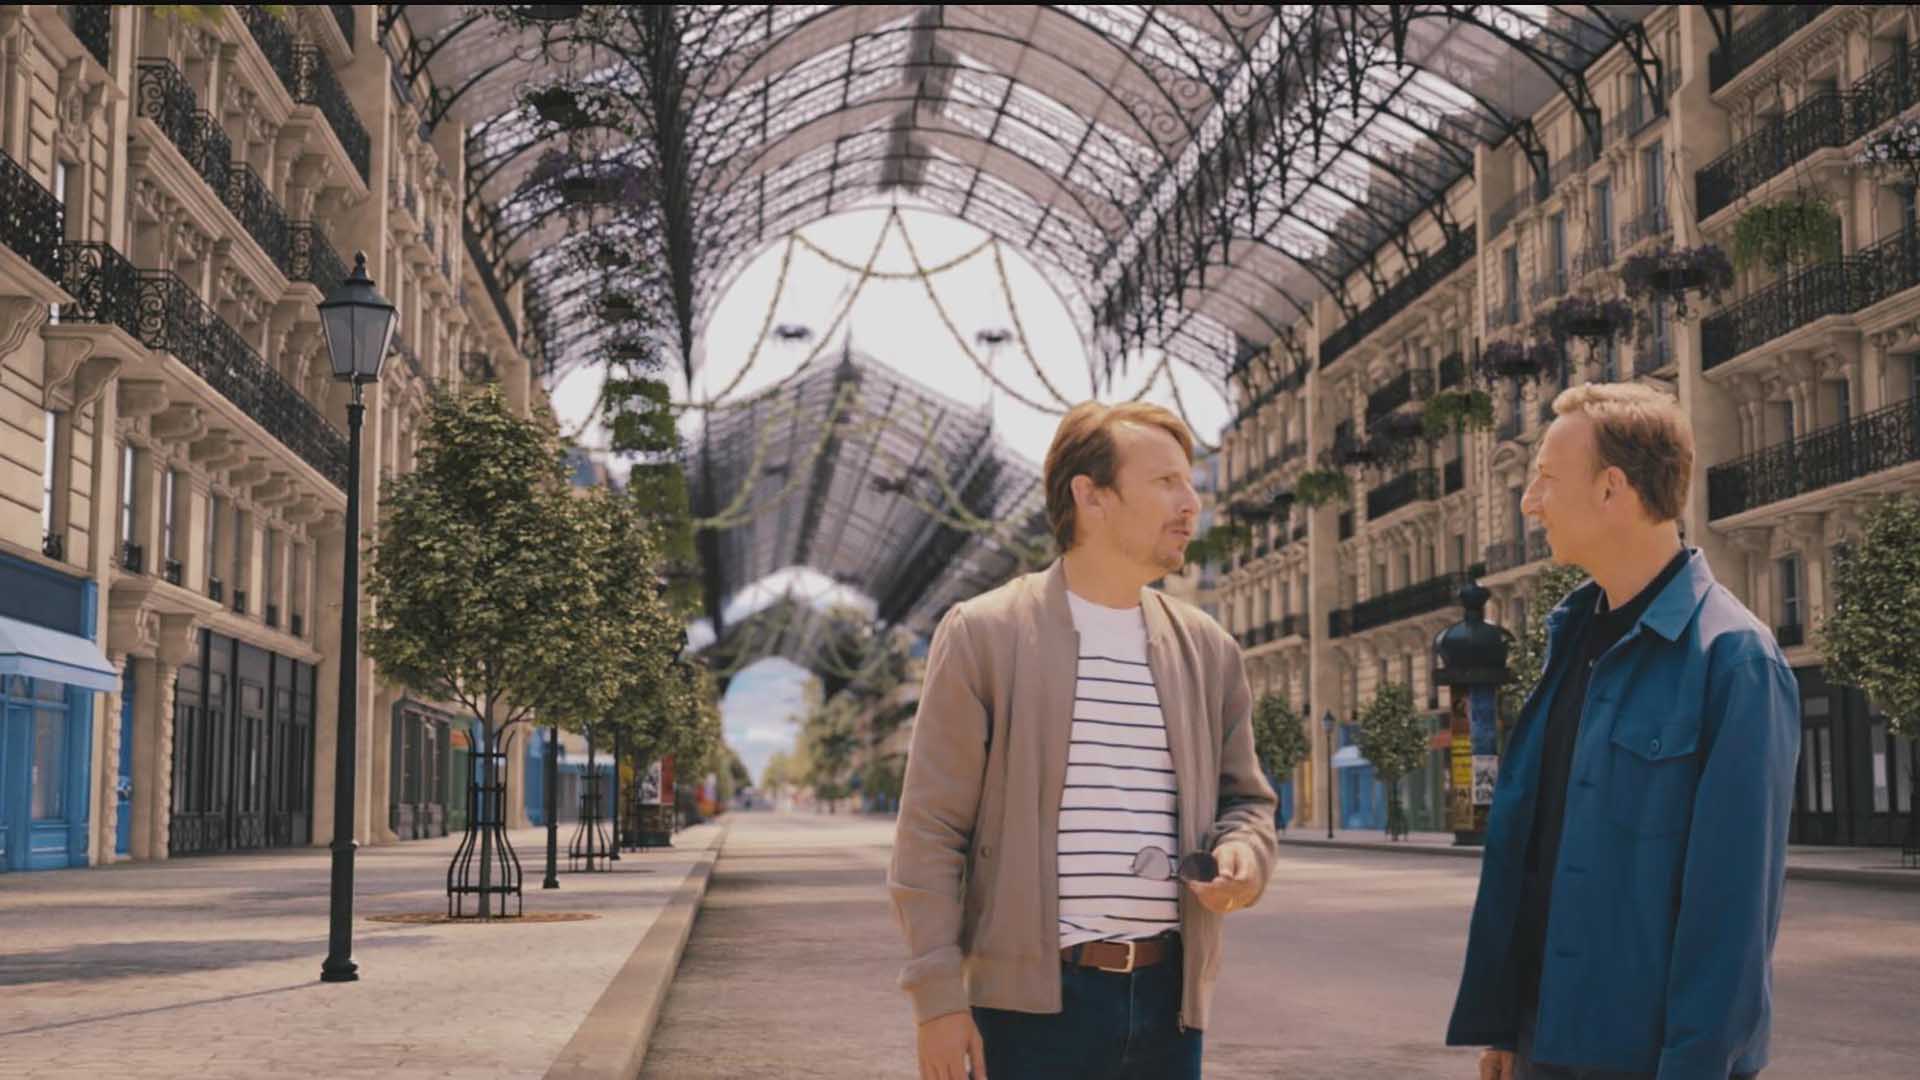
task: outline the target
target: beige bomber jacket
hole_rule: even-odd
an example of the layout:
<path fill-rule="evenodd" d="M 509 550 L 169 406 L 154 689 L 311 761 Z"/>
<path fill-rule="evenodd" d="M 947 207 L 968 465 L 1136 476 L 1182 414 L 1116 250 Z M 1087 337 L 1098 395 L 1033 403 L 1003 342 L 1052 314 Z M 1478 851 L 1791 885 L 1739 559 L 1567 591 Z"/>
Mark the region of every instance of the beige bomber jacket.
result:
<path fill-rule="evenodd" d="M 1064 788 L 1079 653 L 1062 564 L 1055 564 L 951 608 L 934 632 L 912 737 L 888 880 L 894 913 L 911 953 L 900 979 L 919 1022 L 974 1006 L 1053 1014 L 1062 1010 L 1058 926 L 1057 826 Z M 1255 854 L 1262 892 L 1269 878 L 1277 846 L 1273 820 L 1277 800 L 1256 762 L 1251 721 L 1252 701 L 1238 645 L 1210 616 L 1152 589 L 1142 591 L 1149 657 L 1174 760 L 1182 851 L 1210 850 L 1226 839 L 1244 840 Z M 1180 904 L 1184 954 L 1182 1027 L 1204 1029 L 1220 955 L 1220 920 L 1183 888 Z"/>

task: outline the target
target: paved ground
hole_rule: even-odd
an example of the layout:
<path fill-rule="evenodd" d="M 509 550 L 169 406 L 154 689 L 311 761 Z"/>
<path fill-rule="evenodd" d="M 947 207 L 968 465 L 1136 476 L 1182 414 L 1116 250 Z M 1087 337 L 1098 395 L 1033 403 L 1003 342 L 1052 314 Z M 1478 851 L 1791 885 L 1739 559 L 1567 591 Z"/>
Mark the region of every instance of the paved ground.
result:
<path fill-rule="evenodd" d="M 567 1043 L 719 828 L 705 826 L 682 833 L 673 852 L 628 853 L 612 874 L 562 874 L 558 892 L 539 889 L 545 832 L 514 833 L 527 873 L 526 912 L 585 911 L 600 917 L 569 923 L 413 926 L 356 921 L 359 983 L 326 985 L 316 979 L 327 945 L 328 855 L 320 850 L 190 859 L 0 877 L 0 1077 L 98 1078 L 421 1077 L 541 1077 Z M 358 857 L 358 914 L 445 911 L 444 879 L 452 838 L 362 849 Z"/>
<path fill-rule="evenodd" d="M 754 1077 L 912 1077 L 911 1019 L 904 999 L 891 988 L 902 951 L 884 899 L 884 873 L 891 822 L 846 816 L 734 815 L 733 827 L 641 1076 L 654 1080 Z M 1208 1041 L 1208 1076 L 1217 1080 L 1328 1080 L 1474 1076 L 1475 1052 L 1439 1046 L 1457 976 L 1478 864 L 1470 860 L 1290 846 L 1283 849 L 1274 887 L 1259 908 L 1228 920 L 1228 956 Z M 1920 1003 L 1913 972 L 1920 971 L 1920 892 L 1797 880 L 1789 883 L 1786 918 L 1776 956 L 1775 1064 L 1766 1077 L 1865 1080 L 1911 1077 L 1920 1054 L 1920 1031 L 1912 1022 Z"/>

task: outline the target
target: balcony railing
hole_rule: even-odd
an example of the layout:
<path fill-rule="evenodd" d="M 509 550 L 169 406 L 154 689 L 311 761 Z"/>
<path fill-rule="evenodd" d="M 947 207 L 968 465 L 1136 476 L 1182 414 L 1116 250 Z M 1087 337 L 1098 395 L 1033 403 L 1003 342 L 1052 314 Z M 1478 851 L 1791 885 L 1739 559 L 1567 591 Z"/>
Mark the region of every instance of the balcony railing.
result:
<path fill-rule="evenodd" d="M 1538 305 L 1565 295 L 1568 289 L 1568 277 L 1565 269 L 1558 269 L 1545 274 L 1529 286 L 1529 297 L 1533 304 Z"/>
<path fill-rule="evenodd" d="M 9 156 L 0 151 L 0 244 L 10 249 L 52 282 L 61 280 L 60 248 L 64 233 L 64 207 L 54 196 Z"/>
<path fill-rule="evenodd" d="M 1439 493 L 1439 478 L 1433 469 L 1420 468 L 1408 471 L 1370 490 L 1367 497 L 1367 511 L 1369 520 L 1376 520 L 1418 501 L 1435 498 Z"/>
<path fill-rule="evenodd" d="M 1278 638 L 1297 637 L 1310 637 L 1310 622 L 1304 614 L 1298 613 L 1283 615 L 1279 621 Z"/>
<path fill-rule="evenodd" d="M 263 5 L 239 5 L 238 9 L 252 37 L 285 89 L 291 95 L 298 84 L 299 75 L 295 57 L 295 40 L 291 29 L 286 20 L 268 12 Z"/>
<path fill-rule="evenodd" d="M 293 223 L 290 227 L 289 249 L 290 253 L 288 276 L 290 280 L 310 283 L 319 289 L 323 297 L 331 295 L 347 278 L 347 269 L 320 225 L 311 221 Z"/>
<path fill-rule="evenodd" d="M 118 561 L 121 568 L 130 574 L 140 574 L 144 572 L 144 547 L 136 542 L 124 541 L 121 546 Z"/>
<path fill-rule="evenodd" d="M 302 613 L 296 612 L 290 615 L 289 632 L 294 637 L 304 637 L 304 617 Z"/>
<path fill-rule="evenodd" d="M 1667 208 L 1664 204 L 1658 204 L 1643 209 L 1623 223 L 1621 232 L 1622 250 L 1631 249 L 1643 241 L 1664 235 L 1672 229 Z"/>
<path fill-rule="evenodd" d="M 291 278 L 292 274 L 290 227 L 283 208 L 264 180 L 248 164 L 236 162 L 231 165 L 228 184 L 224 194 L 225 204 L 247 232 L 281 271 Z"/>
<path fill-rule="evenodd" d="M 1490 238 L 1496 236 L 1509 225 L 1520 212 L 1533 204 L 1534 196 L 1531 186 L 1527 186 L 1492 212 L 1488 218 L 1487 231 Z"/>
<path fill-rule="evenodd" d="M 1695 176 L 1696 200 L 1703 221 L 1819 149 L 1842 146 L 1852 140 L 1847 125 L 1847 99 L 1836 91 L 1823 91 L 1808 98 L 1792 110 L 1749 136 L 1700 169 Z"/>
<path fill-rule="evenodd" d="M 329 10 L 333 16 L 348 44 L 350 50 L 353 46 L 354 40 L 355 13 L 352 5 L 328 5 Z"/>
<path fill-rule="evenodd" d="M 1514 325 L 1520 321 L 1521 303 L 1517 295 L 1489 306 L 1488 315 L 1489 330 L 1495 330 Z"/>
<path fill-rule="evenodd" d="M 1770 7 L 1759 17 L 1734 30 L 1726 43 L 1713 49 L 1709 55 L 1709 81 L 1711 90 L 1718 90 L 1739 73 L 1778 46 L 1829 8 L 1831 4 L 1795 4 Z"/>
<path fill-rule="evenodd" d="M 1352 319 L 1328 336 L 1320 348 L 1320 366 L 1324 368 L 1394 316 L 1408 308 L 1435 285 L 1469 261 L 1476 252 L 1476 237 L 1471 231 L 1463 231 L 1444 247 L 1427 258 Z"/>
<path fill-rule="evenodd" d="M 74 298 L 72 303 L 59 305 L 56 322 L 113 325 L 137 339 L 141 336 L 139 273 L 130 261 L 108 244 L 72 242 L 60 246 L 60 280 L 63 290 Z"/>
<path fill-rule="evenodd" d="M 1915 397 L 1708 469 L 1709 517 L 1715 520 L 1920 460 L 1920 397 Z"/>
<path fill-rule="evenodd" d="M 479 237 L 463 219 L 463 233 L 470 263 L 480 278 L 489 295 L 498 317 L 506 329 L 510 339 L 517 343 L 519 339 L 519 329 L 503 291 L 499 285 L 493 271 L 492 264 L 484 251 Z"/>
<path fill-rule="evenodd" d="M 1368 424 L 1416 400 L 1423 400 L 1433 395 L 1433 375 L 1426 370 L 1404 370 L 1381 387 L 1368 395 L 1365 414 Z"/>
<path fill-rule="evenodd" d="M 67 5 L 70 29 L 91 55 L 104 67 L 110 66 L 111 44 L 111 12 L 113 5 Z"/>
<path fill-rule="evenodd" d="M 183 565 L 180 561 L 173 559 L 167 559 L 164 563 L 163 575 L 165 580 L 172 585 L 179 586 L 183 584 L 184 570 Z"/>
<path fill-rule="evenodd" d="M 1442 493 L 1448 495 L 1460 491 L 1464 486 L 1464 460 L 1457 458 L 1445 463 L 1443 467 L 1443 476 Z"/>
<path fill-rule="evenodd" d="M 217 603 L 224 602 L 224 583 L 218 577 L 209 577 L 207 583 L 207 593 L 209 598 Z"/>
<path fill-rule="evenodd" d="M 1299 542 L 1305 540 L 1308 534 L 1308 526 L 1306 522 L 1302 521 L 1294 526 L 1290 533 L 1290 542 Z"/>
<path fill-rule="evenodd" d="M 1602 238 L 1577 252 L 1573 260 L 1574 276 L 1581 277 L 1607 269 L 1614 263 L 1614 249 L 1610 238 Z"/>
<path fill-rule="evenodd" d="M 217 195 L 224 196 L 228 189 L 232 165 L 230 141 L 215 120 L 199 107 L 194 91 L 184 75 L 169 60 L 144 59 L 139 62 L 137 89 L 137 114 L 152 121 Z"/>
<path fill-rule="evenodd" d="M 1582 173 L 1593 164 L 1595 159 L 1586 141 L 1583 136 L 1570 153 L 1552 162 L 1548 170 L 1548 182 L 1551 188 L 1557 188 L 1571 178 Z"/>
<path fill-rule="evenodd" d="M 139 337 L 148 348 L 167 350 L 338 487 L 346 487 L 347 446 L 344 437 L 296 390 L 258 356 L 250 345 L 194 293 L 188 285 L 170 271 L 139 271 L 135 299 Z"/>
<path fill-rule="evenodd" d="M 1528 531 L 1523 539 L 1498 542 L 1488 545 L 1484 553 L 1484 561 L 1475 577 L 1488 573 L 1497 573 L 1548 558 L 1552 554 L 1544 530 L 1534 529 Z"/>
<path fill-rule="evenodd" d="M 1443 609 L 1458 602 L 1458 591 L 1471 580 L 1465 572 L 1448 572 L 1412 585 L 1361 601 L 1346 611 L 1346 632 L 1356 633 Z"/>
<path fill-rule="evenodd" d="M 1920 232 L 1911 226 L 1853 255 L 1811 266 L 1775 283 L 1702 321 L 1702 368 L 1709 369 L 1826 316 L 1852 313 L 1920 283 Z"/>
<path fill-rule="evenodd" d="M 296 80 L 291 88 L 296 102 L 315 106 L 326 120 L 365 183 L 370 174 L 371 138 L 328 62 L 316 45 L 297 45 L 295 49 Z"/>
<path fill-rule="evenodd" d="M 1466 381 L 1466 367 L 1464 355 L 1458 351 L 1443 357 L 1439 365 L 1438 385 L 1442 389 L 1463 385 Z"/>

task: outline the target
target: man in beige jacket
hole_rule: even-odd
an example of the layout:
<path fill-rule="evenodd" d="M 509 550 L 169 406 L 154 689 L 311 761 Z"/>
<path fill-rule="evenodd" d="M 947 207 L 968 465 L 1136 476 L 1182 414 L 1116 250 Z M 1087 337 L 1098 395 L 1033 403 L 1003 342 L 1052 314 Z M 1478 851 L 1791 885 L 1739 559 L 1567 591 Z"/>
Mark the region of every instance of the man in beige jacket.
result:
<path fill-rule="evenodd" d="M 1211 617 L 1145 586 L 1182 566 L 1200 506 L 1191 484 L 1193 438 L 1178 418 L 1156 405 L 1087 403 L 1063 418 L 1044 464 L 1048 520 L 1064 555 L 1050 567 L 951 608 L 935 631 L 914 729 L 889 878 L 893 907 L 911 953 L 899 983 L 912 997 L 923 1080 L 1018 1080 L 1197 1079 L 1210 990 L 1220 961 L 1221 916 L 1259 901 L 1275 858 L 1274 795 L 1257 763 L 1251 729 L 1251 697 L 1237 645 Z"/>

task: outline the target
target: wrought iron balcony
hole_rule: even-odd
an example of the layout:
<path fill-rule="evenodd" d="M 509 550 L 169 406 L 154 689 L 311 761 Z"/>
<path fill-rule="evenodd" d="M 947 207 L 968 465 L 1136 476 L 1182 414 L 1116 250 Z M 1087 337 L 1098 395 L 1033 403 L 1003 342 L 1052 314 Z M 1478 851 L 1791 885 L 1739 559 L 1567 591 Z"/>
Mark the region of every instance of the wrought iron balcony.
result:
<path fill-rule="evenodd" d="M 1528 531 L 1522 539 L 1503 541 L 1490 544 L 1485 549 L 1483 563 L 1468 570 L 1469 575 L 1476 577 L 1491 573 L 1497 573 L 1551 557 L 1551 550 L 1544 530 L 1534 529 Z"/>
<path fill-rule="evenodd" d="M 328 62 L 317 46 L 304 44 L 295 46 L 296 81 L 292 89 L 296 103 L 314 105 L 326 120 L 364 182 L 369 178 L 371 138 Z"/>
<path fill-rule="evenodd" d="M 172 585 L 179 586 L 183 583 L 184 570 L 183 565 L 180 561 L 173 559 L 167 559 L 164 563 L 163 575 L 165 580 Z"/>
<path fill-rule="evenodd" d="M 293 223 L 290 227 L 290 261 L 288 276 L 290 280 L 310 283 L 320 290 L 323 297 L 329 295 L 343 283 L 347 275 L 347 269 L 320 225 L 311 221 Z"/>
<path fill-rule="evenodd" d="M 1438 385 L 1442 389 L 1463 385 L 1466 381 L 1466 365 L 1463 353 L 1456 351 L 1443 358 L 1439 365 Z"/>
<path fill-rule="evenodd" d="M 485 253 L 479 237 L 463 217 L 463 235 L 470 263 L 487 291 L 498 317 L 506 329 L 510 339 L 517 343 L 519 339 L 519 327 L 494 273 L 492 263 Z"/>
<path fill-rule="evenodd" d="M 1310 636 L 1310 623 L 1307 617 L 1300 613 L 1285 614 L 1279 621 L 1279 627 L 1278 634 L 1279 638 L 1296 637 L 1306 638 Z"/>
<path fill-rule="evenodd" d="M 235 162 L 231 166 L 224 202 L 249 235 L 282 273 L 292 278 L 290 227 L 280 202 L 272 193 L 265 181 L 247 163 Z"/>
<path fill-rule="evenodd" d="M 1521 316 L 1521 302 L 1517 295 L 1489 306 L 1488 315 L 1489 330 L 1495 330 L 1518 324 Z"/>
<path fill-rule="evenodd" d="M 1367 514 L 1370 521 L 1384 517 L 1415 502 L 1438 497 L 1440 486 L 1439 478 L 1433 469 L 1417 468 L 1402 474 L 1370 490 L 1367 497 Z"/>
<path fill-rule="evenodd" d="M 1664 115 L 1666 110 L 1664 101 L 1648 102 L 1644 97 L 1636 97 L 1606 122 L 1603 129 L 1603 140 L 1606 145 L 1611 146 L 1634 136 Z"/>
<path fill-rule="evenodd" d="M 349 49 L 353 47 L 354 41 L 355 13 L 352 5 L 328 5 L 329 10 L 338 24 L 343 35 L 348 43 Z"/>
<path fill-rule="evenodd" d="M 207 584 L 207 596 L 216 603 L 224 602 L 224 586 L 222 580 L 216 577 L 209 577 Z"/>
<path fill-rule="evenodd" d="M 1349 635 L 1352 631 L 1350 609 L 1336 609 L 1329 612 L 1328 618 L 1329 624 L 1329 638 L 1338 639 Z"/>
<path fill-rule="evenodd" d="M 42 554 L 47 558 L 55 560 L 65 560 L 65 539 L 64 532 L 56 531 L 43 534 Z"/>
<path fill-rule="evenodd" d="M 1290 542 L 1298 542 L 1306 539 L 1308 532 L 1308 525 L 1303 521 L 1294 526 L 1290 534 Z"/>
<path fill-rule="evenodd" d="M 1920 397 L 1915 397 L 1708 469 L 1709 519 L 1722 518 L 1920 460 Z"/>
<path fill-rule="evenodd" d="M 1520 212 L 1533 204 L 1534 196 L 1531 186 L 1527 186 L 1492 212 L 1488 220 L 1487 230 L 1489 237 L 1496 236 L 1508 226 Z"/>
<path fill-rule="evenodd" d="M 1644 208 L 1624 222 L 1621 231 L 1621 246 L 1623 251 L 1631 249 L 1644 241 L 1662 236 L 1672 229 L 1667 208 L 1663 203 Z"/>
<path fill-rule="evenodd" d="M 1550 558 L 1552 553 L 1545 529 L 1529 529 L 1526 538 L 1526 552 L 1529 562 L 1541 561 Z"/>
<path fill-rule="evenodd" d="M 1538 305 L 1565 295 L 1568 289 L 1568 278 L 1565 269 L 1557 269 L 1544 275 L 1529 286 L 1529 298 L 1533 304 Z"/>
<path fill-rule="evenodd" d="M 302 613 L 296 612 L 290 615 L 289 630 L 290 634 L 295 637 L 304 637 L 304 618 Z"/>
<path fill-rule="evenodd" d="M 1777 643 L 1782 648 L 1792 648 L 1802 645 L 1805 641 L 1803 624 L 1796 623 L 1774 627 Z"/>
<path fill-rule="evenodd" d="M 1920 48 L 1917 44 L 1911 49 L 1894 54 L 1852 84 L 1848 98 L 1848 132 L 1850 140 L 1859 138 L 1920 102 Z"/>
<path fill-rule="evenodd" d="M 1548 170 L 1548 184 L 1555 189 L 1575 176 L 1583 174 L 1585 170 L 1593 164 L 1595 159 L 1584 137 L 1582 137 L 1570 153 L 1552 162 Z"/>
<path fill-rule="evenodd" d="M 1864 309 L 1920 284 L 1920 229 L 1910 226 L 1854 253 L 1851 257 L 1858 270 L 1848 279 L 1855 292 L 1856 310 Z"/>
<path fill-rule="evenodd" d="M 193 89 L 179 69 L 167 60 L 144 59 L 139 62 L 136 101 L 137 114 L 152 121 L 217 195 L 223 198 L 228 189 L 232 165 L 230 143 L 225 133 L 208 113 L 200 109 Z"/>
<path fill-rule="evenodd" d="M 1573 260 L 1574 273 L 1576 277 L 1582 277 L 1608 269 L 1614 263 L 1614 251 L 1611 239 L 1602 237 L 1576 253 Z"/>
<path fill-rule="evenodd" d="M 413 374 L 424 382 L 430 381 L 428 374 L 418 356 L 417 352 L 402 338 L 396 334 L 393 338 L 391 344 L 391 351 L 399 355 Z"/>
<path fill-rule="evenodd" d="M 167 350 L 339 488 L 346 485 L 347 446 L 344 437 L 296 390 L 258 356 L 251 346 L 171 271 L 139 271 L 135 297 L 139 337 L 148 348 Z"/>
<path fill-rule="evenodd" d="M 232 610 L 237 613 L 245 614 L 248 610 L 248 593 L 244 590 L 236 589 L 233 593 L 233 601 Z"/>
<path fill-rule="evenodd" d="M 1763 289 L 1702 321 L 1702 369 L 1709 369 L 1823 317 L 1851 312 L 1861 307 L 1860 299 L 1873 291 L 1863 279 L 1864 264 L 1858 258 L 1846 257 L 1806 268 Z"/>
<path fill-rule="evenodd" d="M 299 74 L 295 58 L 295 42 L 291 27 L 286 20 L 268 12 L 263 5 L 239 5 L 237 8 L 252 37 L 285 89 L 291 95 L 298 84 Z"/>
<path fill-rule="evenodd" d="M 1458 602 L 1457 594 L 1470 580 L 1465 572 L 1447 572 L 1409 586 L 1361 601 L 1349 609 L 1348 622 L 1349 632 L 1360 632 L 1444 609 Z"/>
<path fill-rule="evenodd" d="M 1717 91 L 1739 73 L 1773 50 L 1832 6 L 1828 4 L 1795 4 L 1767 7 L 1761 16 L 1735 29 L 1725 44 L 1716 47 L 1709 54 L 1709 89 Z"/>
<path fill-rule="evenodd" d="M 1443 473 L 1442 494 L 1449 495 L 1462 490 L 1464 486 L 1464 460 L 1457 458 L 1445 463 L 1443 467 Z"/>
<path fill-rule="evenodd" d="M 70 29 L 91 55 L 104 67 L 110 67 L 111 45 L 111 12 L 113 5 L 66 5 Z"/>
<path fill-rule="evenodd" d="M 1320 366 L 1324 368 L 1394 316 L 1408 308 L 1435 285 L 1472 259 L 1476 251 L 1476 237 L 1472 231 L 1463 231 L 1442 248 L 1429 256 L 1357 315 L 1327 337 L 1320 347 Z"/>
<path fill-rule="evenodd" d="M 130 261 L 108 244 L 72 242 L 60 246 L 60 285 L 74 300 L 57 308 L 57 322 L 114 325 L 138 340 L 141 336 L 139 273 Z"/>
<path fill-rule="evenodd" d="M 121 546 L 118 561 L 121 568 L 129 573 L 139 574 L 144 572 L 144 549 L 142 545 L 131 541 L 124 541 Z"/>
<path fill-rule="evenodd" d="M 64 206 L 8 155 L 0 151 L 0 244 L 10 249 L 52 282 L 61 280 L 60 248 L 64 233 Z"/>
<path fill-rule="evenodd" d="M 1368 395 L 1365 415 L 1369 426 L 1378 419 L 1416 400 L 1423 400 L 1432 396 L 1433 388 L 1433 375 L 1429 371 L 1408 369 L 1404 371 Z"/>
<path fill-rule="evenodd" d="M 263 620 L 265 625 L 270 628 L 278 628 L 279 622 L 279 610 L 277 605 L 269 603 L 265 606 Z"/>
<path fill-rule="evenodd" d="M 1799 106 L 1747 137 L 1699 170 L 1695 176 L 1695 196 L 1700 216 L 1704 220 L 1819 149 L 1842 146 L 1851 141 L 1846 97 L 1835 91 L 1821 91 L 1804 100 Z"/>

